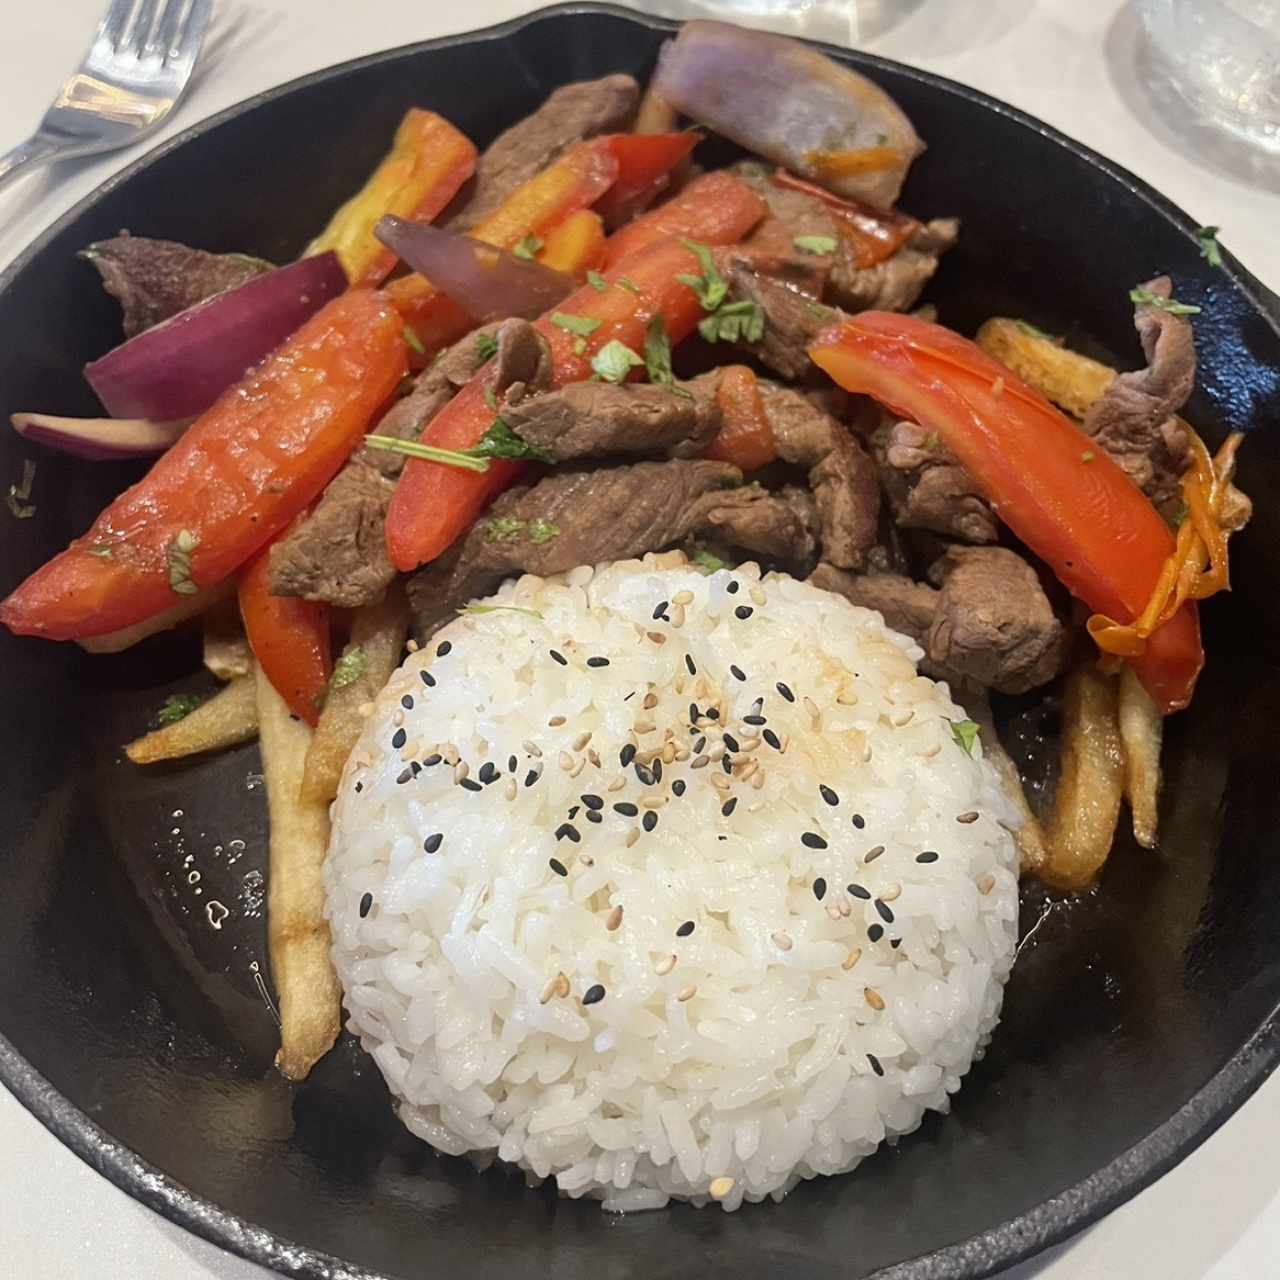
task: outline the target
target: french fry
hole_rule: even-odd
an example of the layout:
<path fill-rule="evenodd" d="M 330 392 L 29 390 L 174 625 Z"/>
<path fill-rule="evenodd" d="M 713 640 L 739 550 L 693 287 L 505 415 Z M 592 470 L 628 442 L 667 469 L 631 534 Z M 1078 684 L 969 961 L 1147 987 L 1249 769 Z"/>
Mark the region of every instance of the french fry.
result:
<path fill-rule="evenodd" d="M 358 610 L 353 616 L 350 641 L 336 669 L 340 679 L 343 671 L 356 673 L 349 681 L 331 686 L 306 758 L 300 796 L 303 803 L 327 806 L 334 800 L 345 763 L 365 724 L 360 708 L 378 695 L 399 663 L 408 630 L 408 613 L 402 588 L 398 584 L 389 589 L 382 603 Z"/>
<path fill-rule="evenodd" d="M 313 733 L 306 723 L 295 718 L 259 667 L 254 674 L 259 719 L 262 765 L 269 809 L 268 936 L 269 954 L 281 1015 L 281 1045 L 275 1061 L 279 1070 L 291 1080 L 302 1080 L 335 1042 L 340 1028 L 340 985 L 329 958 L 330 936 L 325 917 L 321 872 L 329 835 L 328 804 L 303 801 L 298 794 Z"/>
<path fill-rule="evenodd" d="M 246 674 L 233 679 L 211 699 L 198 706 L 181 720 L 149 733 L 125 746 L 126 755 L 134 764 L 148 764 L 220 750 L 251 740 L 258 732 L 258 714 L 253 676 Z"/>
<path fill-rule="evenodd" d="M 229 598 L 211 607 L 202 617 L 203 637 L 203 661 L 206 669 L 218 679 L 225 682 L 247 675 L 252 671 L 252 656 L 242 623 L 237 602 Z"/>
<path fill-rule="evenodd" d="M 1130 808 L 1135 839 L 1143 848 L 1155 848 L 1158 834 L 1158 797 L 1161 780 L 1160 759 L 1162 740 L 1163 716 L 1128 665 L 1121 670 L 1118 700 L 1119 731 L 1124 753 L 1124 794 Z"/>
<path fill-rule="evenodd" d="M 1018 320 L 994 317 L 983 324 L 976 335 L 977 345 L 1054 403 L 1077 419 L 1083 419 L 1090 406 L 1100 397 L 1116 376 L 1116 371 L 1106 365 L 1070 350 Z"/>
<path fill-rule="evenodd" d="M 1118 720 L 1117 678 L 1102 673 L 1095 662 L 1086 662 L 1068 676 L 1062 706 L 1061 771 L 1048 831 L 1048 860 L 1039 871 L 1040 878 L 1056 888 L 1074 892 L 1087 888 L 1101 871 L 1112 845 L 1123 793 L 1125 762 Z"/>
<path fill-rule="evenodd" d="M 650 85 L 642 98 L 633 127 L 633 133 L 648 135 L 669 133 L 674 131 L 678 125 L 679 113 L 675 107 L 669 100 Z"/>
<path fill-rule="evenodd" d="M 964 698 L 966 712 L 979 726 L 984 758 L 995 768 L 1007 796 L 1020 813 L 1021 825 L 1013 834 L 1020 854 L 1021 871 L 1037 874 L 1048 859 L 1048 847 L 1044 831 L 1027 800 L 1017 765 L 1004 749 L 997 734 L 989 703 L 985 696 Z"/>
<path fill-rule="evenodd" d="M 232 583 L 228 581 L 217 586 L 182 598 L 174 605 L 137 623 L 106 634 L 81 638 L 76 642 L 89 653 L 119 653 L 157 633 L 174 628 L 200 615 L 218 603 L 231 598 Z"/>

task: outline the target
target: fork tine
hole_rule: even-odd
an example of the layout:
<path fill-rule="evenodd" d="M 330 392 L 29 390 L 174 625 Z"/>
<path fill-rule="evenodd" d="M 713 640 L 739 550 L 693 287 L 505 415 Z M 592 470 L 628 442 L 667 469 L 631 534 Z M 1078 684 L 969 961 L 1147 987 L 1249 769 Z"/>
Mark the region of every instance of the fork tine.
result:
<path fill-rule="evenodd" d="M 112 0 L 103 16 L 93 42 L 103 39 L 110 48 L 117 48 L 121 37 L 134 8 L 135 0 Z"/>
<path fill-rule="evenodd" d="M 199 53 L 211 15 L 212 0 L 191 0 L 190 8 L 173 48 L 175 55 L 185 60 L 193 60 Z"/>
<path fill-rule="evenodd" d="M 144 50 L 153 25 L 157 0 L 141 0 L 134 14 L 132 22 L 115 48 L 118 53 L 131 52 L 140 57 Z"/>
<path fill-rule="evenodd" d="M 177 38 L 186 14 L 188 0 L 165 0 L 159 15 L 154 34 L 146 49 L 147 53 L 167 57 L 177 44 Z"/>

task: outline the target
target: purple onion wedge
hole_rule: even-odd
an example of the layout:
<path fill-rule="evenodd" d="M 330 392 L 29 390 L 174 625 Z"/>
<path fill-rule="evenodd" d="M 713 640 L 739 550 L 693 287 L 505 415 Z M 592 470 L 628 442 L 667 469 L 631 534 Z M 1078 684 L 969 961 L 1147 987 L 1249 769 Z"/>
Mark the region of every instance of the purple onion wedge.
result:
<path fill-rule="evenodd" d="M 94 461 L 106 461 L 153 456 L 165 451 L 179 438 L 190 422 L 190 418 L 164 422 L 147 419 L 88 419 L 61 417 L 37 413 L 17 413 L 10 416 L 15 431 L 26 439 L 69 454 Z"/>
<path fill-rule="evenodd" d="M 677 38 L 663 47 L 651 87 L 692 119 L 763 157 L 842 196 L 859 199 L 882 209 L 895 203 L 910 164 L 924 147 L 907 117 L 889 95 L 865 77 L 791 39 L 718 22 L 701 20 L 686 23 Z"/>
<path fill-rule="evenodd" d="M 326 303 L 347 289 L 347 279 L 335 253 L 324 253 L 266 273 L 196 305 L 143 332 L 85 367 L 85 375 L 111 417 L 165 421 L 196 417 Z"/>
<path fill-rule="evenodd" d="M 430 225 L 410 222 L 390 215 L 380 218 L 374 233 L 383 244 L 462 308 L 478 324 L 506 318 L 533 318 L 554 307 L 579 286 L 572 277 L 477 240 Z"/>

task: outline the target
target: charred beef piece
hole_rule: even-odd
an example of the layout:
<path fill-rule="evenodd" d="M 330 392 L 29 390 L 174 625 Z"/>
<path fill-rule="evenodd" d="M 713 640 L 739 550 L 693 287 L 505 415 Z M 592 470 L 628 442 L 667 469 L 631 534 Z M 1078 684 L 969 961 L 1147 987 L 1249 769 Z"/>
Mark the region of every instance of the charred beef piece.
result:
<path fill-rule="evenodd" d="M 786 463 L 806 470 L 819 517 L 823 560 L 842 569 L 861 569 L 876 540 L 881 502 L 875 464 L 844 426 L 802 393 L 762 380 L 759 389 L 780 458 Z"/>
<path fill-rule="evenodd" d="M 872 573 L 854 575 L 822 562 L 808 578 L 812 584 L 844 597 L 852 603 L 880 613 L 890 628 L 908 636 L 924 647 L 936 611 L 939 591 L 927 584 L 916 582 L 907 576 L 891 573 Z"/>
<path fill-rule="evenodd" d="M 494 212 L 518 187 L 527 182 L 573 144 L 598 135 L 624 130 L 637 110 L 640 88 L 633 77 L 618 73 L 598 80 L 568 84 L 554 91 L 537 111 L 499 135 L 479 159 L 470 198 L 458 213 L 447 219 L 448 230 L 466 233 Z"/>
<path fill-rule="evenodd" d="M 697 456 L 719 432 L 721 418 L 713 384 L 695 382 L 682 385 L 682 394 L 662 385 L 578 382 L 502 409 L 503 419 L 518 436 L 550 454 L 556 462 L 612 455 L 643 455 L 685 458 Z"/>
<path fill-rule="evenodd" d="M 210 297 L 237 286 L 273 267 L 270 263 L 241 254 L 215 254 L 170 241 L 131 236 L 123 231 L 119 236 L 89 245 L 78 254 L 97 268 L 106 291 L 119 301 L 123 310 L 123 326 L 126 337 L 131 337 Z"/>
<path fill-rule="evenodd" d="M 987 500 L 980 493 L 968 473 L 945 447 L 917 424 L 886 419 L 872 436 L 872 450 L 894 519 L 902 528 L 927 530 L 979 546 L 996 542 L 999 523 Z"/>
<path fill-rule="evenodd" d="M 385 548 L 385 518 L 405 456 L 367 447 L 356 453 L 325 491 L 312 514 L 270 550 L 270 574 L 272 594 L 329 602 L 339 607 L 354 608 L 376 602 L 396 575 Z M 375 428 L 376 433 L 411 439 L 485 363 L 473 333 L 458 343 L 420 377 L 414 391 L 391 408 Z M 496 395 L 522 395 L 546 386 L 550 378 L 550 358 L 545 342 L 526 321 L 509 320 L 481 331 L 496 335 L 498 350 L 493 359 L 493 383 Z"/>
<path fill-rule="evenodd" d="M 735 553 L 744 553 L 784 567 L 798 576 L 804 576 L 812 566 L 818 551 L 819 517 L 812 493 L 796 486 L 786 486 L 774 493 L 751 486 L 725 491 L 706 500 L 710 505 L 694 533 L 697 538 L 710 541 Z"/>
<path fill-rule="evenodd" d="M 1179 478 L 1190 460 L 1188 434 L 1175 417 L 1194 388 L 1196 359 L 1191 325 L 1187 318 L 1149 304 L 1138 304 L 1135 317 L 1148 368 L 1118 375 L 1087 412 L 1083 428 L 1109 453 L 1157 506 L 1176 496 Z M 1158 297 L 1169 298 L 1171 286 L 1168 276 L 1160 276 L 1142 287 Z"/>
<path fill-rule="evenodd" d="M 408 589 L 416 636 L 421 644 L 467 600 L 486 593 L 508 575 L 524 572 L 547 576 L 584 564 L 631 558 L 678 543 L 699 527 L 724 496 L 723 487 L 741 480 L 740 471 L 724 463 L 702 460 L 639 463 L 607 469 L 567 469 L 548 475 L 532 487 L 512 490 L 501 496 L 453 550 L 412 577 Z"/>
<path fill-rule="evenodd" d="M 838 318 L 836 311 L 823 305 L 810 288 L 811 282 L 808 265 L 793 259 L 749 255 L 736 248 L 717 254 L 719 268 L 729 286 L 731 301 L 756 303 L 764 313 L 765 325 L 762 341 L 747 347 L 759 360 L 789 381 L 800 381 L 812 368 L 807 349 L 819 332 Z"/>

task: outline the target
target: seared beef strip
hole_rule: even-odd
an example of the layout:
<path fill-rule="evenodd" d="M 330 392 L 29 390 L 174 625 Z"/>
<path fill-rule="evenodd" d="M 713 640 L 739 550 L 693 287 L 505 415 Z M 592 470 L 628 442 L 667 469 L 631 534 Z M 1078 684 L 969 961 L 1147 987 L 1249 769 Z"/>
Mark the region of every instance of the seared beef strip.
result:
<path fill-rule="evenodd" d="M 568 84 L 554 91 L 537 111 L 502 133 L 484 152 L 479 160 L 470 198 L 460 212 L 448 219 L 448 230 L 467 233 L 495 211 L 515 190 L 536 175 L 573 144 L 598 135 L 624 130 L 637 110 L 640 90 L 633 76 L 616 74 L 597 80 Z"/>
<path fill-rule="evenodd" d="M 970 476 L 949 451 L 919 425 L 886 419 L 872 436 L 872 450 L 895 521 L 903 528 L 928 530 L 974 544 L 991 544 L 998 539 L 998 521 L 987 500 L 980 494 Z"/>
<path fill-rule="evenodd" d="M 270 573 L 272 594 L 324 601 L 351 609 L 376 602 L 396 575 L 386 552 L 384 522 L 405 455 L 366 447 L 357 452 L 326 489 L 312 514 L 270 550 Z M 473 333 L 460 341 L 419 377 L 415 390 L 390 409 L 376 427 L 374 433 L 414 439 L 424 426 L 485 363 Z M 494 394 L 518 396 L 544 388 L 550 381 L 550 358 L 545 342 L 526 321 L 509 320 L 481 331 L 495 336 L 499 347 L 492 361 Z"/>
<path fill-rule="evenodd" d="M 942 680 L 1019 694 L 1048 682 L 1061 672 L 1066 661 L 1069 638 L 1066 628 L 1055 615 L 1033 568 L 1013 552 L 1002 548 L 953 548 L 940 567 L 941 590 L 896 574 L 851 575 L 821 563 L 809 578 L 812 583 L 883 615 L 888 626 L 913 638 L 926 651 L 921 670 Z"/>
<path fill-rule="evenodd" d="M 818 513 L 821 527 L 822 559 L 840 568 L 861 569 L 876 540 L 881 498 L 874 463 L 845 427 L 802 393 L 762 379 L 759 390 L 781 460 L 806 470 Z"/>
<path fill-rule="evenodd" d="M 272 264 L 241 254 L 215 254 L 170 241 L 135 236 L 122 232 L 119 236 L 89 245 L 77 255 L 92 263 L 101 276 L 104 288 L 122 304 L 124 334 L 129 338 L 210 297 L 246 282 L 255 276 L 272 269 Z"/>
<path fill-rule="evenodd" d="M 1137 305 L 1134 320 L 1148 364 L 1147 368 L 1118 375 L 1087 412 L 1083 428 L 1109 453 L 1155 504 L 1162 504 L 1178 493 L 1178 480 L 1189 461 L 1189 440 L 1176 416 L 1191 393 L 1195 381 L 1196 359 L 1190 320 L 1150 304 Z M 1168 298 L 1172 287 L 1168 276 L 1161 276 L 1141 286 L 1159 298 Z"/>
<path fill-rule="evenodd" d="M 760 342 L 748 347 L 758 359 L 789 381 L 800 381 L 812 368 L 807 349 L 820 331 L 838 319 L 838 312 L 824 305 L 810 289 L 811 279 L 806 264 L 790 259 L 749 255 L 736 248 L 717 254 L 719 268 L 729 286 L 729 296 L 734 302 L 748 301 L 759 305 L 765 316 L 764 336 Z"/>
<path fill-rule="evenodd" d="M 711 503 L 694 535 L 732 551 L 760 558 L 786 568 L 802 577 L 810 568 L 818 551 L 819 516 L 812 494 L 796 486 L 785 486 L 777 492 L 769 492 L 753 485 L 709 496 L 706 501 Z"/>
<path fill-rule="evenodd" d="M 547 451 L 556 462 L 612 455 L 645 455 L 684 458 L 697 456 L 720 430 L 721 418 L 713 384 L 695 382 L 682 385 L 682 394 L 662 385 L 579 382 L 502 408 L 503 419 L 523 441 Z"/>

